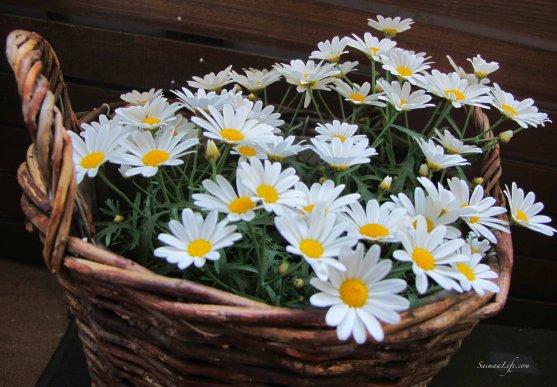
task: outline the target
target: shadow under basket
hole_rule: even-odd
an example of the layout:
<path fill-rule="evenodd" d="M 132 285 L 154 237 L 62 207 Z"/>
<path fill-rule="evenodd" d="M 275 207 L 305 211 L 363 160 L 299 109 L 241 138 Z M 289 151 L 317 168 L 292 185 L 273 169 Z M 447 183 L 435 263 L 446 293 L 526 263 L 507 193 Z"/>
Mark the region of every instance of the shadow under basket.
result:
<path fill-rule="evenodd" d="M 11 32 L 7 41 L 7 57 L 16 77 L 23 106 L 24 119 L 33 140 L 25 161 L 18 170 L 18 180 L 24 192 L 20 202 L 30 227 L 38 230 L 44 243 L 43 255 L 47 266 L 56 276 L 65 290 L 67 302 L 76 319 L 94 386 L 135 385 L 196 386 L 261 384 L 266 385 L 423 385 L 448 363 L 451 355 L 459 350 L 462 339 L 468 335 L 478 322 L 499 312 L 506 302 L 512 265 L 512 242 L 509 234 L 498 234 L 497 254 L 488 262 L 499 275 L 500 293 L 480 296 L 473 292 L 458 294 L 444 291 L 427 298 L 425 304 L 402 313 L 400 324 L 384 325 L 385 339 L 380 343 L 369 340 L 365 345 L 338 341 L 335 329 L 326 326 L 323 310 L 277 308 L 192 282 L 158 275 L 132 261 L 83 240 L 94 236 L 92 217 L 75 181 L 71 142 L 65 130 L 79 131 L 80 123 L 92 121 L 111 107 L 107 105 L 79 117 L 73 113 L 57 57 L 48 43 L 37 34 L 20 30 Z M 482 157 L 481 170 L 486 192 L 503 204 L 504 200 L 498 182 L 501 172 L 499 148 L 495 147 Z M 475 129 L 481 132 L 490 125 L 484 113 L 476 107 L 473 117 Z"/>

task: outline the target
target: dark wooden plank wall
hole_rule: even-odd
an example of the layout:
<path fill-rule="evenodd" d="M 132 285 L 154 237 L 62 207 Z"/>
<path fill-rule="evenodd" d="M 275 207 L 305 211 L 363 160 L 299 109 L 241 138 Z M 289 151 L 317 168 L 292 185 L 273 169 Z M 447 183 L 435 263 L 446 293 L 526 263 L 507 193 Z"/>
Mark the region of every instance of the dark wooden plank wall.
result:
<path fill-rule="evenodd" d="M 232 63 L 237 70 L 243 67 L 267 67 L 279 60 L 307 56 L 318 42 L 335 36 L 369 31 L 365 20 L 376 15 L 412 17 L 416 22 L 412 30 L 398 37 L 399 46 L 431 54 L 439 69 L 450 71 L 444 55 L 449 54 L 464 67 L 467 59 L 480 52 L 484 58 L 500 62 L 502 69 L 491 78 L 519 97 L 533 97 L 538 107 L 548 113 L 554 122 L 557 118 L 557 26 L 552 17 L 557 15 L 557 3 L 551 0 L 519 1 L 454 1 L 424 0 L 408 1 L 329 0 L 300 2 L 291 0 L 276 2 L 253 0 L 215 1 L 136 0 L 132 4 L 110 0 L 59 0 L 46 2 L 38 0 L 4 0 L 0 6 L 0 36 L 3 41 L 10 30 L 18 28 L 34 30 L 47 38 L 59 54 L 75 110 L 88 110 L 106 101 L 116 100 L 121 92 L 134 88 L 158 87 L 167 89 L 182 86 L 192 76 L 220 70 Z M 547 319 L 557 311 L 557 238 L 549 238 L 524 230 L 514 230 L 516 261 L 509 306 L 497 320 L 505 323 L 554 328 L 556 320 Z M 3 251 L 14 259 L 40 261 L 37 237 L 24 234 L 18 203 L 20 192 L 16 184 L 15 172 L 28 144 L 27 133 L 23 127 L 15 83 L 6 61 L 3 57 L 0 61 L 0 128 L 4 136 L 0 146 L 0 183 L 3 189 L 0 199 L 0 226 L 7 243 Z M 524 188 L 535 191 L 551 216 L 557 216 L 557 201 L 553 201 L 557 178 L 557 162 L 555 125 L 551 124 L 543 128 L 531 129 L 504 147 L 504 182 L 519 181 Z"/>

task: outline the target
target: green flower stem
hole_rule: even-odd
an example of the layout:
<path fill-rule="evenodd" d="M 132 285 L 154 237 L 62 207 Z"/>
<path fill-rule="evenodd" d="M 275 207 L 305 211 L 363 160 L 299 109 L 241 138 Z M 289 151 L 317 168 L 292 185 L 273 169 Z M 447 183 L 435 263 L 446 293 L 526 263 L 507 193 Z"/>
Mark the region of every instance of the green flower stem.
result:
<path fill-rule="evenodd" d="M 441 182 L 442 183 L 446 173 L 446 168 L 444 168 L 441 173 L 439 180 L 439 182 Z"/>
<path fill-rule="evenodd" d="M 211 178 L 213 182 L 216 182 L 217 170 L 216 164 L 216 160 L 213 158 L 211 158 L 210 162 L 212 171 Z"/>
<path fill-rule="evenodd" d="M 263 278 L 264 280 L 263 265 L 263 257 L 261 256 L 261 252 L 258 239 L 257 238 L 255 230 L 253 226 L 250 222 L 246 222 L 250 234 L 250 238 L 254 244 L 254 248 L 256 252 L 256 265 L 258 273 L 258 278 L 256 294 L 260 294 L 260 289 L 262 288 L 264 283 Z"/>
<path fill-rule="evenodd" d="M 292 88 L 292 87 L 293 86 L 289 85 L 281 101 L 277 110 L 277 111 L 281 112 L 284 103 Z M 291 100 L 291 103 L 288 105 L 289 107 L 292 102 Z"/>
<path fill-rule="evenodd" d="M 113 184 L 109 180 L 104 174 L 101 170 L 99 170 L 98 175 L 104 183 L 118 195 L 133 209 L 137 212 L 145 216 L 145 215 L 142 210 L 141 210 L 118 188 Z"/>
<path fill-rule="evenodd" d="M 195 180 L 194 179 L 197 169 L 197 166 L 200 148 L 202 147 L 200 146 L 202 145 L 197 145 L 194 153 L 193 164 L 190 176 L 188 180 L 189 180 L 190 182 Z M 199 137 L 201 137 L 201 130 L 199 130 Z M 201 144 L 201 139 L 199 143 L 200 144 Z M 191 199 L 191 194 L 190 197 Z"/>
<path fill-rule="evenodd" d="M 464 142 L 481 142 L 484 140 L 490 140 L 482 138 L 488 133 L 491 132 L 501 124 L 505 120 L 504 117 L 501 117 L 492 125 L 486 130 L 482 132 L 474 137 L 468 138 L 463 139 Z"/>
<path fill-rule="evenodd" d="M 340 184 L 341 178 L 341 172 L 336 170 L 334 170 L 334 178 L 335 186 L 341 185 Z"/>
<path fill-rule="evenodd" d="M 372 57 L 370 58 L 371 62 L 371 73 L 372 79 L 371 88 L 371 92 L 374 93 L 376 82 L 377 71 L 376 70 L 376 62 Z"/>
<path fill-rule="evenodd" d="M 322 121 L 323 123 L 324 119 L 322 115 L 318 104 L 316 100 L 312 90 L 310 89 L 309 91 L 311 99 L 312 102 L 318 114 L 321 121 Z"/>
<path fill-rule="evenodd" d="M 300 99 L 296 109 L 294 113 L 290 122 L 289 127 L 292 127 L 302 106 L 304 100 L 304 96 L 302 95 L 300 95 Z"/>
<path fill-rule="evenodd" d="M 440 124 L 444 121 L 451 110 L 452 108 L 452 104 L 451 102 L 447 100 L 441 114 L 433 126 L 432 129 L 438 128 Z"/>
<path fill-rule="evenodd" d="M 466 118 L 463 129 L 461 135 L 461 139 L 464 138 L 465 135 L 468 128 L 469 123 L 473 112 L 474 108 L 473 106 L 468 106 L 468 110 Z"/>
<path fill-rule="evenodd" d="M 231 147 L 232 146 L 225 145 L 217 164 L 217 174 L 221 173 L 225 165 L 228 158 Z"/>
<path fill-rule="evenodd" d="M 340 93 L 337 93 L 339 101 L 339 105 L 341 110 L 341 114 L 342 116 L 343 122 L 346 120 L 345 111 L 342 97 Z"/>
<path fill-rule="evenodd" d="M 330 116 L 331 117 L 335 118 L 335 115 L 330 108 L 323 97 L 321 91 L 319 90 L 318 89 L 317 93 L 320 98 L 320 100 L 325 107 Z"/>
<path fill-rule="evenodd" d="M 268 104 L 267 92 L 267 88 L 264 88 L 263 90 L 264 102 L 264 106 L 267 106 Z"/>
<path fill-rule="evenodd" d="M 428 121 L 425 125 L 421 131 L 421 133 L 423 133 L 425 132 L 427 128 L 429 128 L 435 118 L 435 117 L 439 112 L 440 109 L 443 104 L 442 103 L 438 103 L 434 111 L 431 115 Z"/>

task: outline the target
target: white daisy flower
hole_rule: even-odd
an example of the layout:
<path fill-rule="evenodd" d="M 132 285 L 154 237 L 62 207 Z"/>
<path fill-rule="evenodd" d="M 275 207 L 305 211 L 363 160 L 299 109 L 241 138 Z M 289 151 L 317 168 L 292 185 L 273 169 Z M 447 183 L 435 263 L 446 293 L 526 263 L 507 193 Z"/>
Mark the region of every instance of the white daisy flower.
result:
<path fill-rule="evenodd" d="M 463 180 L 455 177 L 447 181 L 450 190 L 460 204 L 460 207 L 472 211 L 460 215 L 476 236 L 483 236 L 492 243 L 497 243 L 497 239 L 493 233 L 489 228 L 496 229 L 503 232 L 509 233 L 506 222 L 496 216 L 506 213 L 506 208 L 495 206 L 496 200 L 491 197 L 484 197 L 484 191 L 482 185 L 477 185 L 470 196 L 468 184 Z"/>
<path fill-rule="evenodd" d="M 486 253 L 491 249 L 491 246 L 488 240 L 484 239 L 480 240 L 473 232 L 470 232 L 466 241 L 469 247 L 470 245 L 471 252 L 475 254 L 479 254 L 482 258 L 485 257 Z"/>
<path fill-rule="evenodd" d="M 147 178 L 153 176 L 158 172 L 158 168 L 165 165 L 174 166 L 183 164 L 182 156 L 195 151 L 187 151 L 199 143 L 198 138 L 191 138 L 183 141 L 184 133 L 175 135 L 172 127 L 160 130 L 154 138 L 150 132 L 146 132 L 138 131 L 131 134 L 131 141 L 127 140 L 123 145 L 126 149 L 126 153 L 114 160 L 120 163 L 131 166 L 131 168 L 125 171 L 125 176 L 128 177 L 140 174 Z"/>
<path fill-rule="evenodd" d="M 277 229 L 289 244 L 285 249 L 290 253 L 302 256 L 311 267 L 319 279 L 326 281 L 329 276 L 329 268 L 334 268 L 340 271 L 345 270 L 345 266 L 335 258 L 339 256 L 340 251 L 343 246 L 350 247 L 356 245 L 357 239 L 349 236 L 341 236 L 345 231 L 345 223 L 338 223 L 335 214 L 325 214 L 323 207 L 316 207 L 312 212 L 304 217 L 294 213 L 286 212 L 282 215 L 275 218 L 275 224 Z"/>
<path fill-rule="evenodd" d="M 379 31 L 383 32 L 386 37 L 393 37 L 399 33 L 410 29 L 411 24 L 413 24 L 413 20 L 410 18 L 405 19 L 401 19 L 401 17 L 395 17 L 394 19 L 389 17 L 386 18 L 380 15 L 377 15 L 377 20 L 372 19 L 368 19 L 368 25 L 373 28 Z"/>
<path fill-rule="evenodd" d="M 204 76 L 203 78 L 195 76 L 192 77 L 193 81 L 187 81 L 189 87 L 200 89 L 204 89 L 210 91 L 219 91 L 226 85 L 232 82 L 231 74 L 232 64 L 230 66 L 216 74 L 212 72 Z"/>
<path fill-rule="evenodd" d="M 542 202 L 535 203 L 535 195 L 532 191 L 525 195 L 524 191 L 513 182 L 511 186 L 511 190 L 505 185 L 505 195 L 507 196 L 509 203 L 511 217 L 515 224 L 522 226 L 549 236 L 552 236 L 557 230 L 549 225 L 543 224 L 551 222 L 551 218 L 544 215 L 538 215 L 544 207 Z"/>
<path fill-rule="evenodd" d="M 129 132 L 135 128 L 124 124 L 119 116 L 115 116 L 110 120 L 106 115 L 102 114 L 98 116 L 98 121 L 93 121 L 89 123 L 82 123 L 80 128 L 84 129 L 79 133 L 83 138 L 87 130 L 94 130 L 99 131 L 102 126 L 109 125 L 111 129 L 112 130 L 118 127 L 123 129 Z"/>
<path fill-rule="evenodd" d="M 433 98 L 430 95 L 426 94 L 424 90 L 417 90 L 411 93 L 411 87 L 409 82 L 404 82 L 401 86 L 401 82 L 395 81 L 389 83 L 383 79 L 380 79 L 376 82 L 385 94 L 378 97 L 378 98 L 388 102 L 395 107 L 396 111 L 407 111 L 434 106 L 434 104 L 427 103 Z"/>
<path fill-rule="evenodd" d="M 232 148 L 230 153 L 234 155 L 240 156 L 239 161 L 240 162 L 254 157 L 261 160 L 264 160 L 268 158 L 267 154 L 262 150 L 260 148 L 257 144 L 244 143 L 240 143 Z"/>
<path fill-rule="evenodd" d="M 461 156 L 457 154 L 452 154 L 446 155 L 443 147 L 435 144 L 432 140 L 425 141 L 424 139 L 418 138 L 416 140 L 425 156 L 428 167 L 436 172 L 450 167 L 463 165 L 467 165 L 470 163 Z"/>
<path fill-rule="evenodd" d="M 252 68 L 247 69 L 243 69 L 245 75 L 241 75 L 234 71 L 231 71 L 230 75 L 233 80 L 240 85 L 252 93 L 258 92 L 264 89 L 281 78 L 281 75 L 274 69 L 270 70 L 270 71 L 266 69 L 260 70 Z"/>
<path fill-rule="evenodd" d="M 380 205 L 378 201 L 374 199 L 367 202 L 365 211 L 360 203 L 354 203 L 350 205 L 350 209 L 341 216 L 349 223 L 348 234 L 357 237 L 358 239 L 375 242 L 386 242 L 390 243 L 399 241 L 397 234 L 399 226 L 406 214 L 406 209 L 394 207 L 393 203 L 387 202 Z"/>
<path fill-rule="evenodd" d="M 364 53 L 367 57 L 376 61 L 381 61 L 381 55 L 385 55 L 389 53 L 392 48 L 396 46 L 396 42 L 386 38 L 380 40 L 369 33 L 364 33 L 364 40 L 355 34 L 353 34 L 354 39 L 348 38 L 347 44 L 352 47 Z"/>
<path fill-rule="evenodd" d="M 359 243 L 355 250 L 346 248 L 340 251 L 339 261 L 347 268 L 344 272 L 331 267 L 329 281 L 325 282 L 317 278 L 312 278 L 309 283 L 321 292 L 311 295 L 310 304 L 319 307 L 330 307 L 326 315 L 326 322 L 328 326 L 337 327 L 338 340 L 347 340 L 351 335 L 358 344 L 366 343 L 366 333 L 370 334 L 374 340 L 379 342 L 383 340 L 384 334 L 379 320 L 392 324 L 399 323 L 401 319 L 397 312 L 407 310 L 410 306 L 409 301 L 403 297 L 396 294 L 404 290 L 407 285 L 403 279 L 385 279 L 392 267 L 391 259 L 379 260 L 380 252 L 380 247 L 376 245 L 372 246 L 364 256 L 364 247 Z"/>
<path fill-rule="evenodd" d="M 363 140 L 368 137 L 364 135 L 355 135 L 356 131 L 358 130 L 358 126 L 354 124 L 350 124 L 345 122 L 341 122 L 335 119 L 332 123 L 326 123 L 324 124 L 318 123 L 315 131 L 319 134 L 314 137 L 320 141 L 332 141 L 333 138 L 339 138 L 343 142 L 347 139 L 351 139 L 356 142 Z"/>
<path fill-rule="evenodd" d="M 393 252 L 393 257 L 398 260 L 404 262 L 413 262 L 412 269 L 416 277 L 416 287 L 419 293 L 423 294 L 427 291 L 428 285 L 428 276 L 442 287 L 447 290 L 453 289 L 462 292 L 460 285 L 454 279 L 462 279 L 462 274 L 448 265 L 459 262 L 465 262 L 467 257 L 458 253 L 458 249 L 466 242 L 461 238 L 445 241 L 446 228 L 442 226 L 435 227 L 429 234 L 427 230 L 428 226 L 424 217 L 417 217 L 417 224 L 416 228 L 412 227 L 400 228 L 399 235 L 404 250 L 397 250 Z"/>
<path fill-rule="evenodd" d="M 420 57 L 405 50 L 392 50 L 385 55 L 381 55 L 381 60 L 383 64 L 383 68 L 392 74 L 404 79 L 415 85 L 415 78 L 430 67 L 425 61 L 424 57 Z"/>
<path fill-rule="evenodd" d="M 136 90 L 125 94 L 121 94 L 120 97 L 123 101 L 127 102 L 132 105 L 141 106 L 145 105 L 147 103 L 151 102 L 157 98 L 162 96 L 162 89 L 157 89 L 153 88 L 146 92 L 140 92 Z"/>
<path fill-rule="evenodd" d="M 109 124 L 99 125 L 95 130 L 92 126 L 81 133 L 83 137 L 72 131 L 67 132 L 71 137 L 73 152 L 72 158 L 75 165 L 76 176 L 78 184 L 82 181 L 85 175 L 91 178 L 96 176 L 100 167 L 107 161 L 111 161 L 121 155 L 125 150 L 122 146 L 129 134 L 122 126 L 115 126 L 113 127 Z"/>
<path fill-rule="evenodd" d="M 485 290 L 494 293 L 498 293 L 500 289 L 497 284 L 488 280 L 499 278 L 496 272 L 492 271 L 488 265 L 480 263 L 482 256 L 476 253 L 473 253 L 469 245 L 465 244 L 460 248 L 460 254 L 464 255 L 467 259 L 467 261 L 452 263 L 453 268 L 463 275 L 460 279 L 460 284 L 465 292 L 473 289 L 481 296 L 485 295 Z"/>
<path fill-rule="evenodd" d="M 465 79 L 466 80 L 471 84 L 482 84 L 486 85 L 491 81 L 487 78 L 478 79 L 478 78 L 475 74 L 471 73 L 467 73 L 464 69 L 456 64 L 452 58 L 448 55 L 446 57 L 456 73 L 458 74 L 461 79 Z"/>
<path fill-rule="evenodd" d="M 202 182 L 203 186 L 207 192 L 206 194 L 194 194 L 193 197 L 195 205 L 207 211 L 216 211 L 226 214 L 229 221 L 233 222 L 241 220 L 249 222 L 255 217 L 256 202 L 251 199 L 251 194 L 243 184 L 240 179 L 236 179 L 237 193 L 227 179 L 220 175 L 216 175 L 216 182 L 207 179 Z"/>
<path fill-rule="evenodd" d="M 283 212 L 285 208 L 299 208 L 302 203 L 301 193 L 291 188 L 300 180 L 293 168 L 288 168 L 282 172 L 282 165 L 278 162 L 272 163 L 267 160 L 262 164 L 260 160 L 256 158 L 251 158 L 246 162 L 240 162 L 237 171 L 237 179 L 241 181 L 237 184 L 245 185 L 253 200 L 257 201 L 261 201 L 265 210 L 279 215 Z"/>
<path fill-rule="evenodd" d="M 323 184 L 317 183 L 313 183 L 310 189 L 304 183 L 300 182 L 296 183 L 295 188 L 298 191 L 302 193 L 302 198 L 303 202 L 300 206 L 303 214 L 311 213 L 316 206 L 322 207 L 327 214 L 341 212 L 345 211 L 347 206 L 357 202 L 360 197 L 359 193 L 354 193 L 340 196 L 345 187 L 343 184 L 335 186 L 332 180 L 326 180 Z"/>
<path fill-rule="evenodd" d="M 308 147 L 310 148 L 321 157 L 320 158 L 327 163 L 334 169 L 338 171 L 343 171 L 354 165 L 362 164 L 370 162 L 370 157 L 377 155 L 375 148 L 368 147 L 369 142 L 367 138 L 359 141 L 349 138 L 342 142 L 340 138 L 334 137 L 330 142 L 326 142 L 315 139 L 311 139 L 312 145 Z"/>
<path fill-rule="evenodd" d="M 451 225 L 458 217 L 461 213 L 447 210 L 445 209 L 454 209 L 456 203 L 450 203 L 452 198 L 448 197 L 444 194 L 430 195 L 426 196 L 425 191 L 420 187 L 416 187 L 414 191 L 414 202 L 412 202 L 406 194 L 400 193 L 397 195 L 391 195 L 391 199 L 397 207 L 404 208 L 412 225 L 416 228 L 417 224 L 416 219 L 422 216 L 426 222 L 428 232 L 430 232 L 435 228 L 441 226 L 446 226 L 445 237 L 452 239 L 460 237 L 461 233 L 457 228 Z M 437 191 L 432 182 L 433 191 Z M 424 184 L 423 179 L 419 182 Z"/>
<path fill-rule="evenodd" d="M 219 250 L 233 245 L 237 240 L 241 239 L 242 235 L 236 232 L 236 226 L 229 225 L 226 219 L 217 223 L 219 214 L 215 211 L 210 212 L 205 219 L 200 213 L 194 213 L 190 208 L 182 210 L 182 223 L 172 219 L 169 223 L 169 227 L 171 234 L 159 234 L 158 239 L 167 246 L 155 248 L 154 255 L 161 258 L 165 258 L 169 263 L 176 264 L 180 270 L 184 270 L 193 263 L 196 267 L 203 267 L 207 259 L 214 261 L 220 258 Z"/>
<path fill-rule="evenodd" d="M 530 98 L 520 101 L 515 100 L 512 94 L 505 92 L 495 83 L 491 92 L 492 100 L 490 101 L 491 105 L 498 109 L 503 116 L 518 123 L 521 127 L 526 128 L 529 126 L 536 127 L 540 125 L 544 127 L 546 122 L 551 122 L 548 118 L 547 114 L 538 112 L 537 107 L 533 106 L 534 101 Z"/>
<path fill-rule="evenodd" d="M 478 54 L 477 56 L 467 60 L 472 63 L 474 74 L 480 79 L 486 78 L 490 74 L 495 71 L 499 69 L 499 64 L 496 62 L 487 62 Z"/>
<path fill-rule="evenodd" d="M 266 124 L 272 126 L 274 129 L 274 133 L 280 133 L 281 131 L 279 127 L 285 123 L 285 120 L 280 119 L 281 115 L 280 113 L 274 111 L 275 106 L 271 105 L 263 106 L 263 102 L 259 100 L 252 105 L 249 113 L 248 118 L 257 120 L 260 124 Z"/>
<path fill-rule="evenodd" d="M 336 78 L 341 78 L 343 74 L 344 75 L 345 75 L 354 70 L 359 63 L 358 61 L 347 61 L 336 65 L 339 67 L 337 67 L 340 72 L 340 73 L 335 75 Z"/>
<path fill-rule="evenodd" d="M 466 145 L 460 140 L 453 136 L 448 130 L 444 130 L 444 133 L 441 133 L 438 129 L 434 129 L 434 132 L 438 135 L 433 139 L 438 141 L 446 150 L 448 154 L 461 154 L 482 153 L 482 150 L 476 146 Z"/>
<path fill-rule="evenodd" d="M 231 104 L 224 104 L 222 115 L 216 108 L 209 105 L 208 107 L 210 115 L 201 110 L 204 119 L 200 117 L 192 117 L 192 121 L 199 126 L 205 129 L 204 135 L 209 138 L 221 141 L 230 145 L 234 145 L 246 142 L 253 143 L 263 143 L 272 141 L 273 129 L 270 125 L 261 124 L 254 119 L 247 119 L 249 111 L 248 107 L 242 106 L 235 111 Z"/>
<path fill-rule="evenodd" d="M 312 59 L 322 60 L 326 60 L 333 63 L 337 63 L 340 59 L 341 55 L 348 52 L 345 49 L 348 42 L 348 38 L 344 37 L 340 39 L 337 35 L 331 41 L 327 40 L 323 42 L 318 42 L 318 50 L 312 52 L 309 58 Z"/>
<path fill-rule="evenodd" d="M 266 153 L 269 159 L 276 161 L 281 161 L 288 157 L 297 155 L 300 152 L 306 149 L 306 146 L 302 145 L 304 141 L 294 144 L 296 137 L 294 136 L 289 136 L 285 138 L 281 136 L 274 136 L 273 141 L 264 144 L 260 144 L 258 147 Z"/>
<path fill-rule="evenodd" d="M 142 106 L 133 106 L 126 108 L 119 108 L 115 110 L 116 115 L 119 116 L 124 124 L 131 125 L 146 130 L 155 130 L 164 125 L 172 124 L 176 119 L 175 113 L 181 108 L 180 104 L 178 103 L 169 104 L 164 97 L 160 96 L 149 102 L 146 103 Z"/>
<path fill-rule="evenodd" d="M 176 119 L 173 123 L 174 135 L 184 133 L 184 139 L 193 138 L 198 138 L 198 130 L 193 122 L 191 122 L 186 118 L 180 114 L 176 114 Z"/>
<path fill-rule="evenodd" d="M 383 107 L 386 105 L 377 99 L 380 97 L 376 94 L 370 94 L 371 86 L 369 82 L 365 82 L 360 86 L 356 84 L 352 84 L 352 86 L 338 79 L 335 83 L 336 86 L 332 87 L 335 90 L 345 98 L 345 100 L 355 105 L 370 105 Z"/>
<path fill-rule="evenodd" d="M 433 94 L 450 101 L 455 108 L 460 108 L 463 104 L 466 105 L 478 106 L 484 108 L 489 108 L 485 104 L 490 102 L 489 91 L 489 87 L 479 84 L 471 84 L 465 79 L 461 79 L 458 73 L 453 72 L 448 74 L 442 73 L 437 70 L 433 70 L 431 74 L 421 75 L 416 76 L 416 81 L 419 86 L 424 88 Z"/>
<path fill-rule="evenodd" d="M 305 63 L 299 60 L 293 60 L 288 64 L 281 64 L 275 65 L 276 70 L 284 76 L 287 82 L 297 86 L 296 90 L 300 93 L 305 93 L 304 108 L 308 107 L 311 100 L 311 96 L 312 90 L 329 90 L 329 84 L 333 82 L 335 78 L 340 72 L 333 63 L 322 63 L 316 64 L 311 59 Z"/>
<path fill-rule="evenodd" d="M 220 95 L 213 91 L 207 92 L 203 89 L 198 89 L 195 94 L 183 86 L 182 91 L 176 90 L 171 91 L 176 95 L 183 105 L 186 108 L 196 115 L 201 111 L 208 111 L 208 106 L 212 106 L 218 110 L 220 110 L 224 104 L 228 99 L 228 95 L 226 91 L 222 91 Z"/>

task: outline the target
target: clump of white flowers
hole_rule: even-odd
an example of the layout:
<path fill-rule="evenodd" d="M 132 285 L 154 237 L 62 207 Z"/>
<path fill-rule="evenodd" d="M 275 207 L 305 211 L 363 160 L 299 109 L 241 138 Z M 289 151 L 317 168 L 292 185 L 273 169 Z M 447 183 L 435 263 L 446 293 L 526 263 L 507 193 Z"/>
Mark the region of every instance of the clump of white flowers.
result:
<path fill-rule="evenodd" d="M 538 111 L 530 98 L 520 102 L 488 79 L 500 66 L 478 56 L 469 59 L 472 66 L 470 73 L 450 61 L 456 72 L 443 73 L 435 69 L 426 54 L 402 49 L 393 38 L 412 27 L 412 19 L 376 17 L 368 22 L 375 30 L 360 36 L 338 37 L 319 43 L 309 58 L 276 64 L 273 69 L 225 69 L 192 79 L 172 97 L 159 90 L 122 94 L 123 103 L 112 116 L 99 116 L 98 121 L 84 124 L 81 134 L 71 133 L 78 182 L 98 175 L 111 193 L 101 211 L 110 220 L 99 223 L 99 239 L 111 248 L 137 257 L 142 263 L 162 273 L 187 277 L 219 288 L 276 305 L 327 307 L 326 324 L 336 328 L 339 339 L 363 343 L 370 337 L 379 342 L 385 337 L 380 323 L 395 324 L 401 320 L 399 315 L 420 297 L 442 289 L 458 292 L 476 291 L 480 296 L 498 292 L 497 272 L 485 263 L 501 233 L 508 233 L 511 224 L 552 236 L 556 231 L 532 192 L 527 194 L 514 183 L 505 192 L 510 205 L 510 212 L 485 193 L 482 178 L 469 181 L 470 165 L 497 144 L 508 142 L 517 132 L 549 122 L 547 115 Z M 470 120 L 474 108 L 499 110 L 501 118 L 481 135 L 471 132 Z M 351 73 L 359 63 L 342 61 L 347 52 L 356 53 L 371 64 L 369 77 Z M 281 81 L 287 90 L 281 104 L 267 104 L 266 88 Z M 427 125 L 416 127 L 407 114 L 417 109 L 428 117 Z M 452 113 L 462 109 L 467 120 L 457 123 Z"/>

